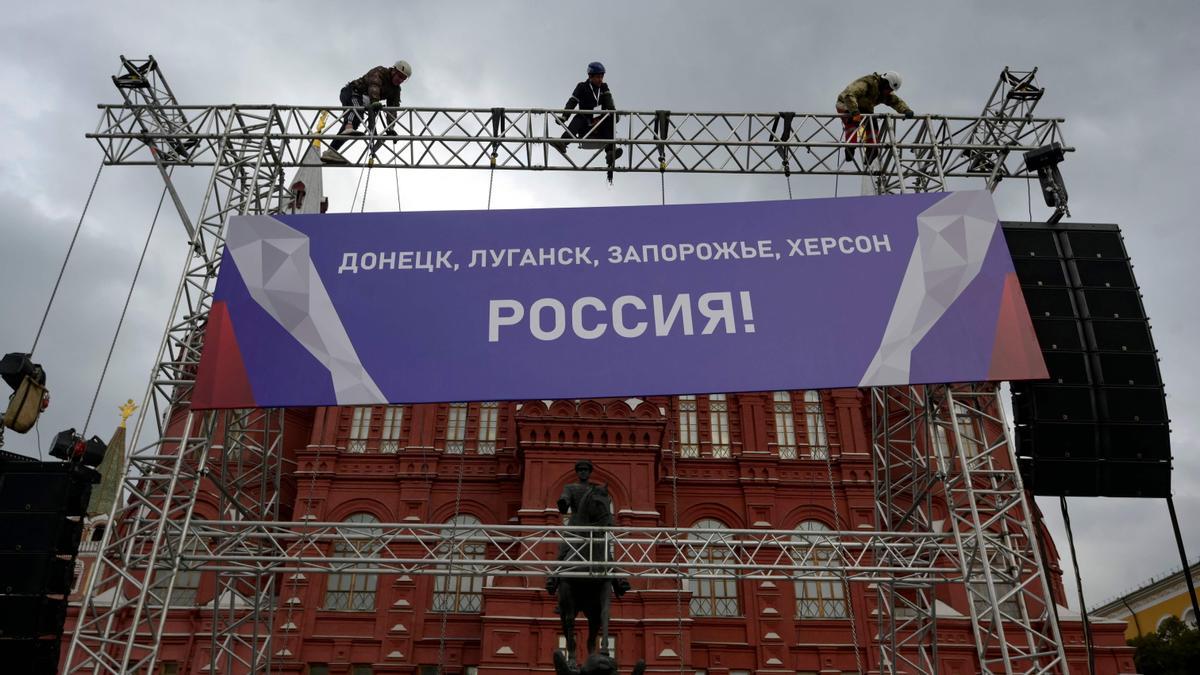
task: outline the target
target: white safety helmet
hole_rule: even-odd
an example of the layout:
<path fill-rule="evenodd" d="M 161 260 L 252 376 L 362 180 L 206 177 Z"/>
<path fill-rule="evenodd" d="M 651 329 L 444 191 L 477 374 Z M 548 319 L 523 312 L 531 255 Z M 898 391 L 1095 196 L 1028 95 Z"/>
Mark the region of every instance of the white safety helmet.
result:
<path fill-rule="evenodd" d="M 412 67 L 406 60 L 399 60 L 394 63 L 393 67 L 400 72 L 407 78 L 411 77 L 412 73 Z"/>
<path fill-rule="evenodd" d="M 893 90 L 897 90 L 901 87 L 902 81 L 900 74 L 894 71 L 887 71 L 879 75 L 884 82 L 886 82 L 889 88 Z"/>

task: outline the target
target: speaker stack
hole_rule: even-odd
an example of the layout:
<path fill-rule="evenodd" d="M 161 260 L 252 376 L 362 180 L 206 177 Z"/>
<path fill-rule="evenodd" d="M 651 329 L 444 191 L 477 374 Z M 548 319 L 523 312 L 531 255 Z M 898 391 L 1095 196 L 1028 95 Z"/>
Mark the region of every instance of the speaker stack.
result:
<path fill-rule="evenodd" d="M 1005 222 L 1002 226 L 1050 377 L 1049 381 L 1012 383 L 1018 454 L 1026 484 L 1038 495 L 1130 497 L 1165 497 L 1170 495 L 1171 455 L 1165 394 L 1148 321 L 1119 228 L 1115 225 L 1021 223 Z"/>
<path fill-rule="evenodd" d="M 76 463 L 17 461 L 7 453 L 0 458 L 0 664 L 22 664 L 24 673 L 56 673 L 68 598 L 72 587 L 75 557 L 79 547 L 83 520 L 93 484 L 99 477 L 94 470 Z"/>

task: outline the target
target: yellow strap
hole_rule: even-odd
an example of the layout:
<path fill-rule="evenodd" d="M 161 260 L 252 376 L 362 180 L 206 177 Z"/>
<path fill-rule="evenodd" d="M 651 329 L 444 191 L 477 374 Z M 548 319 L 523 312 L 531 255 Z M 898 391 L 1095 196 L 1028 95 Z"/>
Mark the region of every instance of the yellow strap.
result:
<path fill-rule="evenodd" d="M 316 128 L 315 135 L 319 135 L 322 134 L 326 124 L 329 113 L 327 110 L 322 110 L 319 115 Z M 319 138 L 314 138 L 312 142 L 314 147 L 318 149 L 321 147 L 321 142 Z"/>

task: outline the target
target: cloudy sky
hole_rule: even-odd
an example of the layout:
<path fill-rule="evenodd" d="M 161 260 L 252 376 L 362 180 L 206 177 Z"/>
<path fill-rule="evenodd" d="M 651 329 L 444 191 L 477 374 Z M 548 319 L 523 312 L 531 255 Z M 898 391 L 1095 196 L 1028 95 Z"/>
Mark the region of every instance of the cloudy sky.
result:
<path fill-rule="evenodd" d="M 0 110 L 9 134 L 0 157 L 0 352 L 28 350 L 98 165 L 101 152 L 82 136 L 97 125 L 96 103 L 119 100 L 110 82 L 120 56 L 157 56 L 181 103 L 267 103 L 335 105 L 339 87 L 371 66 L 406 58 L 416 70 L 403 95 L 406 105 L 560 107 L 589 61 L 603 60 L 619 108 L 826 112 L 844 83 L 872 70 L 894 69 L 906 76 L 902 94 L 917 112 L 977 115 L 1003 67 L 1037 68 L 1047 92 L 1037 112 L 1066 118 L 1066 140 L 1078 149 L 1063 166 L 1076 222 L 1116 222 L 1123 226 L 1161 354 L 1173 420 L 1176 501 L 1191 558 L 1200 557 L 1200 399 L 1195 254 L 1200 248 L 1200 228 L 1190 199 L 1198 168 L 1190 116 L 1200 99 L 1195 37 L 1200 27 L 1200 3 L 1003 2 L 999 3 L 604 2 L 374 3 L 224 2 L 186 3 L 21 3 L 6 8 L 0 35 Z M 105 168 L 36 356 L 48 369 L 54 402 L 40 424 L 42 450 L 56 429 L 82 427 L 162 186 L 153 168 Z M 1164 502 L 1073 498 L 1071 506 L 1088 605 L 1095 605 L 1178 563 Z M 182 228 L 169 205 L 159 223 L 88 432 L 108 436 L 126 397 L 141 401 L 184 255 Z M 598 175 L 499 172 L 492 206 L 508 208 L 658 203 L 658 176 L 619 176 L 612 188 Z M 487 197 L 487 172 L 409 172 L 399 175 L 403 210 L 484 208 Z M 786 198 L 782 176 L 666 177 L 669 203 Z M 347 210 L 358 170 L 326 172 L 332 211 Z M 996 192 L 1002 218 L 1026 218 L 1026 185 L 1012 182 Z M 397 209 L 396 184 L 388 177 L 368 194 L 368 210 Z M 206 169 L 177 174 L 188 207 L 195 211 Z M 832 196 L 831 180 L 796 178 L 796 196 Z M 8 433 L 5 449 L 37 456 L 38 436 Z M 1057 499 L 1041 503 L 1065 553 Z"/>

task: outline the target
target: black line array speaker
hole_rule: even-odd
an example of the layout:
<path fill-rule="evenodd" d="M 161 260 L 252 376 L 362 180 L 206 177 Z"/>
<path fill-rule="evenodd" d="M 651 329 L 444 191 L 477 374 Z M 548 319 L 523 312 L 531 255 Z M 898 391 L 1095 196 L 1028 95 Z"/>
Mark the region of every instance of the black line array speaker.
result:
<path fill-rule="evenodd" d="M 1146 314 L 1119 228 L 1115 225 L 1022 223 L 1004 222 L 1002 227 L 1050 376 L 1048 381 L 1012 383 L 1017 452 L 1026 484 L 1037 495 L 1132 497 L 1165 497 L 1170 495 L 1171 451 L 1164 388 Z"/>
<path fill-rule="evenodd" d="M 4 461 L 0 457 L 0 664 L 22 664 L 22 673 L 57 673 L 61 639 L 74 572 L 74 559 L 79 547 L 82 524 L 92 487 L 100 475 L 92 469 L 76 463 L 23 461 Z"/>

